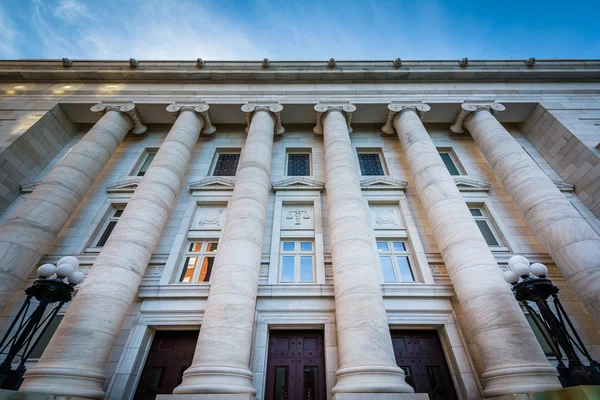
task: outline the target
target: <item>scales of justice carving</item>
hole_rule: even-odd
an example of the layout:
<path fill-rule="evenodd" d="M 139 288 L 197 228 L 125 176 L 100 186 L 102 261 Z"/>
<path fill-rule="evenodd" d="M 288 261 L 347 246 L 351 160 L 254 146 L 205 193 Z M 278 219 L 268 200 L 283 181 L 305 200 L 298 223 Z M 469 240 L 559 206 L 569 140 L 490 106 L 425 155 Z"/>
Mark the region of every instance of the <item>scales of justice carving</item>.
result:
<path fill-rule="evenodd" d="M 286 219 L 295 219 L 295 225 L 301 225 L 301 219 L 305 219 L 309 221 L 310 217 L 309 213 L 305 210 L 295 209 L 297 210 L 293 210 L 289 211 L 287 217 L 286 215 Z"/>
<path fill-rule="evenodd" d="M 398 208 L 393 206 L 389 206 L 371 205 L 370 209 L 372 213 L 372 220 L 378 229 L 397 229 L 403 227 L 399 215 Z"/>

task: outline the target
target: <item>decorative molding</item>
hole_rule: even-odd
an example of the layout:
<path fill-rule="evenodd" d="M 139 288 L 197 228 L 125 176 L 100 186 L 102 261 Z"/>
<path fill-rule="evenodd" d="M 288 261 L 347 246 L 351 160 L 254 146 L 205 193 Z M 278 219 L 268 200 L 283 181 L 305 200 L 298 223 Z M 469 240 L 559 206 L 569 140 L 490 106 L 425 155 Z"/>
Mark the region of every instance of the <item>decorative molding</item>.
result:
<path fill-rule="evenodd" d="M 264 58 L 262 62 L 261 67 L 264 69 L 268 69 L 270 67 L 271 63 L 268 59 L 269 58 Z"/>
<path fill-rule="evenodd" d="M 105 113 L 109 111 L 114 111 L 121 112 L 127 114 L 130 118 L 134 125 L 132 132 L 137 135 L 141 134 L 147 131 L 147 127 L 143 123 L 136 107 L 134 103 L 119 104 L 101 103 L 95 105 L 91 107 L 91 112 L 100 112 Z"/>
<path fill-rule="evenodd" d="M 204 122 L 204 127 L 202 133 L 209 135 L 214 133 L 217 128 L 212 125 L 208 111 L 209 109 L 209 105 L 205 103 L 199 103 L 197 104 L 171 104 L 166 108 L 167 112 L 176 113 L 177 117 L 182 111 L 192 111 L 197 113 L 203 118 Z"/>
<path fill-rule="evenodd" d="M 396 58 L 393 62 L 394 69 L 395 67 L 396 69 L 401 67 L 402 66 L 402 62 L 401 58 Z"/>
<path fill-rule="evenodd" d="M 265 111 L 271 114 L 275 121 L 274 134 L 281 134 L 285 132 L 285 128 L 282 126 L 282 122 L 280 113 L 283 109 L 283 105 L 276 103 L 267 103 L 263 104 L 257 103 L 247 103 L 242 106 L 242 111 L 246 113 L 246 118 L 247 126 L 245 131 L 248 132 L 252 119 L 256 112 L 261 111 Z"/>
<path fill-rule="evenodd" d="M 462 103 L 455 119 L 453 123 L 450 127 L 450 130 L 455 133 L 461 133 L 465 132 L 464 122 L 469 115 L 475 112 L 483 110 L 489 111 L 495 114 L 495 113 L 500 112 L 505 110 L 505 108 L 502 104 L 493 102 L 487 103 L 469 103 L 466 102 Z"/>
<path fill-rule="evenodd" d="M 373 178 L 364 179 L 360 181 L 360 185 L 362 190 L 406 190 L 408 184 L 407 182 L 383 176 L 371 177 Z"/>
<path fill-rule="evenodd" d="M 324 183 L 316 180 L 312 180 L 304 177 L 293 177 L 276 182 L 272 183 L 272 188 L 274 192 L 288 190 L 314 190 L 323 191 L 325 187 Z"/>
<path fill-rule="evenodd" d="M 552 180 L 552 181 L 558 189 L 562 192 L 573 192 L 574 190 L 574 185 L 569 184 L 559 180 Z"/>
<path fill-rule="evenodd" d="M 64 68 L 68 68 L 72 67 L 73 63 L 69 58 L 62 58 L 62 65 Z"/>
<path fill-rule="evenodd" d="M 313 129 L 314 133 L 322 135 L 323 133 L 323 119 L 325 118 L 326 114 L 332 111 L 338 111 L 342 113 L 347 121 L 347 125 L 349 133 L 353 132 L 352 131 L 351 122 L 352 114 L 356 109 L 356 105 L 349 103 L 319 103 L 314 106 L 314 108 L 317 112 L 317 119 L 315 127 Z"/>
<path fill-rule="evenodd" d="M 141 181 L 140 177 L 133 178 L 106 185 L 106 191 L 109 193 L 133 193 L 136 189 Z"/>
<path fill-rule="evenodd" d="M 336 62 L 334 58 L 330 58 L 328 61 L 327 65 L 329 69 L 332 69 L 336 67 Z"/>
<path fill-rule="evenodd" d="M 196 63 L 196 67 L 200 69 L 205 67 L 206 63 L 202 58 L 197 58 Z"/>
<path fill-rule="evenodd" d="M 226 206 L 207 206 L 198 207 L 195 215 L 193 225 L 190 229 L 192 230 L 197 229 L 220 230 L 223 225 L 224 225 L 225 217 Z"/>
<path fill-rule="evenodd" d="M 208 177 L 197 181 L 191 182 L 188 185 L 192 192 L 204 190 L 233 190 L 235 185 L 235 180 L 230 179 L 222 177 Z"/>
<path fill-rule="evenodd" d="M 28 184 L 21 185 L 21 193 L 30 193 L 42 182 L 40 181 L 35 181 L 37 182 L 32 182 Z"/>
<path fill-rule="evenodd" d="M 453 176 L 454 180 L 457 187 L 460 191 L 469 191 L 488 192 L 491 186 L 489 183 L 480 181 L 462 176 Z"/>
<path fill-rule="evenodd" d="M 430 105 L 423 103 L 411 103 L 393 102 L 389 104 L 388 103 L 387 107 L 389 111 L 387 120 L 385 124 L 381 129 L 384 133 L 389 134 L 395 134 L 396 132 L 393 126 L 393 121 L 395 117 L 404 111 L 414 111 L 419 116 L 422 121 L 423 117 L 423 114 L 431 109 Z"/>
<path fill-rule="evenodd" d="M 469 62 L 468 60 L 469 59 L 465 57 L 460 60 L 459 61 L 459 65 L 461 68 L 465 68 L 467 67 Z"/>

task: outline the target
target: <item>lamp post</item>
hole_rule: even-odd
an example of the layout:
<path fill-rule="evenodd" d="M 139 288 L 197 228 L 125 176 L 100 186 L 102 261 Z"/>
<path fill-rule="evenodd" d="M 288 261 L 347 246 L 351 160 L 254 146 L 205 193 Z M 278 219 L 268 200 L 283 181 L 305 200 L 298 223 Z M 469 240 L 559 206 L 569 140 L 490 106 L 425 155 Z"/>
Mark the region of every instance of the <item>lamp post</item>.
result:
<path fill-rule="evenodd" d="M 564 387 L 583 385 L 600 385 L 600 364 L 593 360 L 575 329 L 560 301 L 558 294 L 559 290 L 547 276 L 548 269 L 545 265 L 538 263 L 530 264 L 526 258 L 521 256 L 514 256 L 509 259 L 510 270 L 504 272 L 504 279 L 512 285 L 512 290 L 516 298 L 527 310 L 557 359 L 558 365 L 559 379 Z M 578 357 L 576 350 L 588 359 L 589 366 L 585 366 Z M 550 296 L 554 305 L 554 310 L 550 307 L 549 300 Z M 531 307 L 530 302 L 535 303 L 538 311 Z M 568 362 L 568 366 L 562 361 L 565 356 Z"/>
<path fill-rule="evenodd" d="M 56 266 L 52 264 L 45 264 L 39 267 L 38 272 L 39 278 L 34 281 L 32 285 L 25 290 L 26 298 L 23 304 L 0 343 L 0 354 L 7 354 L 4 360 L 0 365 L 0 389 L 18 390 L 23 380 L 23 375 L 26 371 L 25 364 L 35 346 L 63 305 L 71 300 L 74 287 L 84 281 L 84 274 L 76 270 L 80 262 L 76 257 L 68 256 L 59 260 Z M 29 311 L 33 297 L 39 301 L 34 311 L 29 315 Z M 20 362 L 16 369 L 12 370 L 12 363 L 16 356 L 20 356 Z M 54 307 L 47 313 L 49 306 Z"/>

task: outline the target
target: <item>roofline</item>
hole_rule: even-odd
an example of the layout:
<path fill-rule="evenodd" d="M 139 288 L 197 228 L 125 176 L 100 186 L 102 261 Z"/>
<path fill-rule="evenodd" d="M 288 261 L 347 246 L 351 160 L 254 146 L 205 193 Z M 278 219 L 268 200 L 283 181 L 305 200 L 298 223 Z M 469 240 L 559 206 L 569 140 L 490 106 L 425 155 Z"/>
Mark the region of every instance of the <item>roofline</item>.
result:
<path fill-rule="evenodd" d="M 262 61 L 204 61 L 200 65 L 195 61 L 139 60 L 136 66 L 131 66 L 129 60 L 71 60 L 71 64 L 65 67 L 62 60 L 52 59 L 0 60 L 0 81 L 59 82 L 171 82 L 210 81 L 225 82 L 229 81 L 272 82 L 371 82 L 376 81 L 399 82 L 409 81 L 430 82 L 451 81 L 474 82 L 553 82 L 600 81 L 600 60 L 566 59 L 536 59 L 533 66 L 526 60 L 468 60 L 468 66 L 461 66 L 459 60 L 402 60 L 400 67 L 391 60 L 361 61 L 336 61 L 334 67 L 330 67 L 327 61 L 273 61 L 265 68 Z"/>

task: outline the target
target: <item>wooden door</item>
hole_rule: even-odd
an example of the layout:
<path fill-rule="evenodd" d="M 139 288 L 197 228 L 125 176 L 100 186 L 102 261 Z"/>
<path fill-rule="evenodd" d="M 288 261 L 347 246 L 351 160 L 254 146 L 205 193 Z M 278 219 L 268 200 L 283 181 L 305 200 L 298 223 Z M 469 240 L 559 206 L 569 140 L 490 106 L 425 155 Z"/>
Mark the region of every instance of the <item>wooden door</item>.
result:
<path fill-rule="evenodd" d="M 326 400 L 324 346 L 323 332 L 315 330 L 295 331 L 275 331 L 270 332 L 265 393 L 265 400 Z"/>
<path fill-rule="evenodd" d="M 196 345 L 198 339 L 199 331 L 157 331 L 154 337 L 149 354 L 142 372 L 134 400 L 154 400 L 158 394 L 172 394 L 173 390 L 181 383 L 183 372 L 191 365 Z"/>
<path fill-rule="evenodd" d="M 407 383 L 413 387 L 416 393 L 428 393 L 431 400 L 456 400 L 457 398 L 451 377 L 437 332 L 433 330 L 429 331 L 408 331 L 392 331 L 392 341 L 397 364 L 404 370 Z"/>

